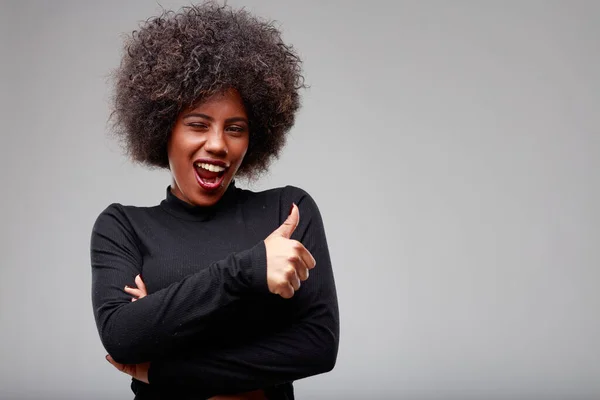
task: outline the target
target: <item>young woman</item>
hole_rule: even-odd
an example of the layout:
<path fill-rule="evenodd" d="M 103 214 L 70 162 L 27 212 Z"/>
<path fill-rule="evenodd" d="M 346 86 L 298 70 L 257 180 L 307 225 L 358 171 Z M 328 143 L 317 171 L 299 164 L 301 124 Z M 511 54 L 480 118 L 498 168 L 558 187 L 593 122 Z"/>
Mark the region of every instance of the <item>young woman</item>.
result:
<path fill-rule="evenodd" d="M 338 351 L 339 322 L 336 290 L 323 224 L 317 205 L 307 192 L 292 185 L 259 192 L 240 189 L 234 184 L 237 176 L 254 177 L 266 170 L 271 160 L 279 154 L 300 104 L 298 90 L 303 87 L 300 60 L 292 48 L 282 42 L 278 29 L 246 12 L 210 2 L 163 13 L 146 21 L 126 42 L 121 65 L 115 72 L 114 125 L 131 159 L 150 167 L 168 168 L 173 178 L 161 203 L 150 208 L 113 203 L 100 213 L 93 227 L 91 238 L 92 298 L 97 326 L 110 363 L 132 376 L 132 387 L 137 399 L 294 399 L 292 381 L 332 370 Z"/>

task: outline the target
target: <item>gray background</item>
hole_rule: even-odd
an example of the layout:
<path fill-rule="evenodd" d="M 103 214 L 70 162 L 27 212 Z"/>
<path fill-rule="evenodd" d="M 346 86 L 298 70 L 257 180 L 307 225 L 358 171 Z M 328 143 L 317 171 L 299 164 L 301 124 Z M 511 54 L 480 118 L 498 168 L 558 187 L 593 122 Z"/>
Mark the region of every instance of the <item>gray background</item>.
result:
<path fill-rule="evenodd" d="M 263 180 L 246 186 L 255 190 L 288 184 L 302 187 L 314 196 L 323 214 L 338 286 L 342 325 L 338 363 L 333 372 L 296 383 L 298 398 L 499 399 L 600 399 L 600 179 L 600 1 L 368 1 L 344 2 L 251 0 L 229 2 L 280 22 L 285 36 L 302 54 L 309 90 L 304 92 L 302 108 L 283 155 Z M 2 166 L 0 284 L 0 399 L 132 398 L 128 378 L 108 365 L 94 324 L 90 296 L 89 238 L 95 217 L 111 202 L 139 205 L 157 205 L 170 181 L 167 171 L 150 171 L 130 164 L 108 136 L 108 72 L 119 63 L 122 33 L 135 29 L 138 22 L 160 11 L 155 1 L 131 1 L 3 1 L 0 14 Z M 165 8 L 179 8 L 184 2 L 163 0 Z"/>

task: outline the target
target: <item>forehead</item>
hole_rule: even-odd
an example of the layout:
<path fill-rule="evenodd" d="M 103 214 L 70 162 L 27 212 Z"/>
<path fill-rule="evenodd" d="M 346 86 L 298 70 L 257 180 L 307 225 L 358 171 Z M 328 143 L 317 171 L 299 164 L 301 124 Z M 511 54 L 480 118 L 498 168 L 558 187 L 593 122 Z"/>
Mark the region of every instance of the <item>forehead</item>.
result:
<path fill-rule="evenodd" d="M 214 112 L 219 111 L 241 113 L 246 114 L 245 107 L 241 96 L 237 90 L 233 88 L 231 88 L 218 92 L 206 98 L 202 101 L 194 105 L 187 110 L 187 112 L 212 110 Z"/>

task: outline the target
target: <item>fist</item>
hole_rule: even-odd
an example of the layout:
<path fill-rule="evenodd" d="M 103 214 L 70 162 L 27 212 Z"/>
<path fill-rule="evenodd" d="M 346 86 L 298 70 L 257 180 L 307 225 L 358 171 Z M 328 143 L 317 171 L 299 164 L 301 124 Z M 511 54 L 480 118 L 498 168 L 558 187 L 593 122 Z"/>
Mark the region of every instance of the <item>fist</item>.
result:
<path fill-rule="evenodd" d="M 264 241 L 266 249 L 267 263 L 267 280 L 269 291 L 286 299 L 291 298 L 300 287 L 302 282 L 308 279 L 310 270 L 315 267 L 316 262 L 312 255 L 304 246 L 300 241 L 289 239 L 299 223 L 299 208 L 293 203 L 292 209 L 288 217 L 284 223 L 267 237 Z"/>

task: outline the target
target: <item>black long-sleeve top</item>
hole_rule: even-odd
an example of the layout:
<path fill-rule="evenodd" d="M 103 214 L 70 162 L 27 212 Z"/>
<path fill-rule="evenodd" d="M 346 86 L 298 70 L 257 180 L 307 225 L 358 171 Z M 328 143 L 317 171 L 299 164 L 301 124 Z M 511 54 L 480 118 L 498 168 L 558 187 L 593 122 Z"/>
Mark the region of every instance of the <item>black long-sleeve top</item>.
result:
<path fill-rule="evenodd" d="M 339 318 L 336 290 L 324 228 L 318 207 L 309 194 L 300 188 L 289 186 L 258 192 L 239 189 L 233 181 L 221 199 L 212 207 L 193 206 L 177 198 L 167 186 L 165 199 L 158 206 L 140 207 L 113 203 L 103 210 L 94 223 L 91 238 L 92 296 L 94 314 L 101 340 L 106 350 L 118 363 L 133 364 L 150 361 L 149 385 L 134 379 L 131 385 L 137 399 L 203 399 L 216 395 L 264 389 L 270 399 L 294 399 L 292 381 L 329 371 L 334 367 L 338 352 Z M 264 239 L 287 219 L 293 201 L 299 206 L 300 222 L 291 238 L 301 241 L 316 260 L 316 266 L 291 299 L 285 299 L 269 292 L 266 277 L 266 251 Z M 134 277 L 140 273 L 148 291 L 147 296 L 133 303 L 124 285 L 135 286 Z"/>

